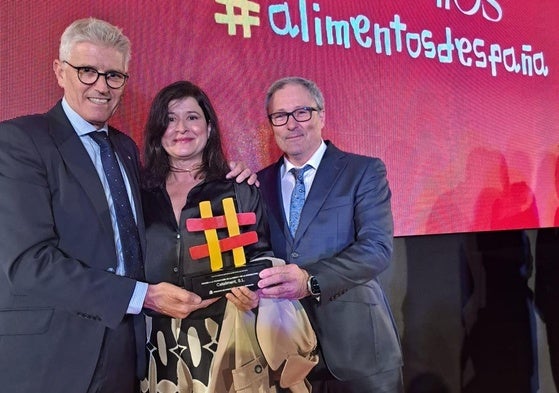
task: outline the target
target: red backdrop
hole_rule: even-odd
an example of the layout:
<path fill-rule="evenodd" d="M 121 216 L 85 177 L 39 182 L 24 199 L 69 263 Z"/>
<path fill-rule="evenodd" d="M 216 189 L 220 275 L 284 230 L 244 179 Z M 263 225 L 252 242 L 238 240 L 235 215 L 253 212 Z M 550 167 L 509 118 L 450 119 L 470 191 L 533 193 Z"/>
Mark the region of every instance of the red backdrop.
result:
<path fill-rule="evenodd" d="M 175 80 L 188 79 L 204 87 L 217 108 L 223 128 L 226 151 L 231 159 L 243 160 L 256 170 L 276 160 L 279 155 L 267 124 L 263 103 L 266 89 L 273 80 L 288 75 L 300 75 L 316 80 L 326 97 L 326 128 L 323 135 L 345 150 L 380 157 L 386 162 L 393 196 L 396 236 L 554 226 L 558 204 L 556 170 L 559 153 L 558 89 L 559 55 L 557 36 L 559 4 L 556 0 L 521 1 L 517 0 L 383 0 L 355 1 L 323 0 L 252 1 L 244 0 L 164 1 L 83 1 L 78 4 L 54 0 L 44 3 L 22 0 L 0 4 L 1 119 L 48 110 L 61 95 L 50 64 L 58 54 L 58 40 L 64 28 L 75 19 L 94 15 L 122 27 L 133 43 L 133 56 L 124 100 L 113 123 L 142 145 L 142 131 L 150 101 L 159 89 Z"/>

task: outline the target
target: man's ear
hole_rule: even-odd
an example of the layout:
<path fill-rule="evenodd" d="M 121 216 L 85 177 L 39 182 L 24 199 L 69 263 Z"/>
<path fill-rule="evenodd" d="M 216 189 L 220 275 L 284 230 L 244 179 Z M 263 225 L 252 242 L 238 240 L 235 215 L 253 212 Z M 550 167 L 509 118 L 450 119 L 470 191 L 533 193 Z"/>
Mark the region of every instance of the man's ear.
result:
<path fill-rule="evenodd" d="M 62 67 L 62 63 L 59 59 L 55 59 L 53 62 L 53 70 L 57 79 L 58 83 L 58 85 L 62 88 L 64 88 L 65 82 L 64 76 L 65 77 L 63 68 Z"/>
<path fill-rule="evenodd" d="M 325 124 L 325 111 L 323 108 L 318 114 L 321 121 L 323 128 Z"/>

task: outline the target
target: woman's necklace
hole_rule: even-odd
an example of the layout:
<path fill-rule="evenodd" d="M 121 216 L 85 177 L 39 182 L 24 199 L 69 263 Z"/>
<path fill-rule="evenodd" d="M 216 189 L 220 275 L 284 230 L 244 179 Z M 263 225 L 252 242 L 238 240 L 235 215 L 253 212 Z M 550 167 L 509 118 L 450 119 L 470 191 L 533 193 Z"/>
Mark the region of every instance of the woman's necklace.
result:
<path fill-rule="evenodd" d="M 171 172 L 184 173 L 191 173 L 199 168 L 199 164 L 195 165 L 190 168 L 180 168 L 172 166 L 170 166 L 170 170 Z"/>

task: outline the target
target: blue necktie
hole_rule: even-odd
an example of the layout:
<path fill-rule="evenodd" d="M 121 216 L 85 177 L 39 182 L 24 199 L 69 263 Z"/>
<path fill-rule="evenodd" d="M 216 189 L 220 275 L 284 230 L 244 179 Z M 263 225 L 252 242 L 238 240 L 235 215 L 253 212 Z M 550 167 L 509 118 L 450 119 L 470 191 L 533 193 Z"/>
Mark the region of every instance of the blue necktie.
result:
<path fill-rule="evenodd" d="M 143 279 L 143 271 L 142 260 L 138 230 L 134 217 L 125 184 L 113 147 L 106 132 L 92 132 L 88 134 L 100 147 L 102 165 L 108 181 L 111 194 L 113 200 L 120 240 L 123 254 L 125 275 L 135 279 Z"/>
<path fill-rule="evenodd" d="M 289 227 L 292 236 L 294 237 L 299 224 L 301 212 L 305 201 L 305 194 L 304 175 L 307 170 L 313 168 L 309 165 L 305 165 L 304 167 L 299 169 L 293 168 L 289 171 L 295 176 L 295 185 L 291 197 L 290 204 Z"/>

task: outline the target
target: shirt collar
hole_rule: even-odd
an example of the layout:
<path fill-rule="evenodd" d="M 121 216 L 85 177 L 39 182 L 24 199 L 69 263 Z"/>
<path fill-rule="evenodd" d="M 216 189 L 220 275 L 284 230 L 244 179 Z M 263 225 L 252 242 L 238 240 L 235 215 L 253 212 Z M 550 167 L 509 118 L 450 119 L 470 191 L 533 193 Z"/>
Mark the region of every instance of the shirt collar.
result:
<path fill-rule="evenodd" d="M 108 127 L 106 122 L 101 129 L 98 129 L 93 125 L 85 120 L 76 112 L 72 109 L 64 97 L 62 99 L 62 107 L 71 124 L 76 132 L 79 136 L 83 136 L 91 132 L 96 131 L 103 131 L 108 132 Z"/>
<path fill-rule="evenodd" d="M 308 164 L 314 169 L 316 170 L 318 167 L 327 148 L 327 147 L 323 139 L 319 147 L 307 162 L 300 167 L 303 167 Z M 284 156 L 283 174 L 288 173 L 292 168 L 296 167 Z"/>

